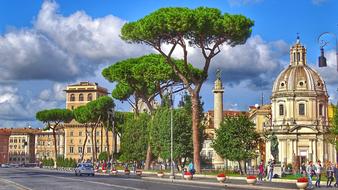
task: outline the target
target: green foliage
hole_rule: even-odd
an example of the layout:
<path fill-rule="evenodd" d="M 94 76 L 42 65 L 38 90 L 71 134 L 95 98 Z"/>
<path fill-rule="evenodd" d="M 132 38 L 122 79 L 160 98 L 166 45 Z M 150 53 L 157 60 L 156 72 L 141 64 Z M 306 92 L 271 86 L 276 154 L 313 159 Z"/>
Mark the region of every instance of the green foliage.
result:
<path fill-rule="evenodd" d="M 212 146 L 219 156 L 226 159 L 233 161 L 238 161 L 245 160 L 256 157 L 255 151 L 257 148 L 260 141 L 260 136 L 255 130 L 255 124 L 250 121 L 247 116 L 243 115 L 238 117 L 225 117 L 221 124 L 219 129 L 216 129 L 216 137 L 213 141 Z"/>
<path fill-rule="evenodd" d="M 105 150 L 103 153 L 102 151 L 99 155 L 99 158 L 97 158 L 101 161 L 108 161 L 108 154 Z"/>
<path fill-rule="evenodd" d="M 111 109 L 115 107 L 115 104 L 112 98 L 108 96 L 102 96 L 95 100 L 88 103 L 87 104 L 86 106 L 90 113 L 91 118 L 89 119 L 93 122 L 97 122 L 99 119 L 104 121 L 107 120 L 108 115 L 107 112 Z"/>
<path fill-rule="evenodd" d="M 76 160 L 71 158 L 66 158 L 66 159 L 62 156 L 58 156 L 57 161 L 56 160 L 57 167 L 64 167 L 71 168 L 75 168 L 77 164 Z"/>
<path fill-rule="evenodd" d="M 330 121 L 331 127 L 329 129 L 330 133 L 328 135 L 327 140 L 334 145 L 335 145 L 335 148 L 338 152 L 338 106 L 331 105 L 333 106 L 333 117 Z"/>
<path fill-rule="evenodd" d="M 116 111 L 114 117 L 115 122 L 114 125 L 115 123 L 115 128 L 117 133 L 122 134 L 123 132 L 123 126 L 127 121 L 132 119 L 134 116 L 135 115 L 130 112 L 122 112 Z"/>
<path fill-rule="evenodd" d="M 87 106 L 82 106 L 78 107 L 73 111 L 75 120 L 80 123 L 83 124 L 87 123 L 91 121 L 91 113 Z"/>
<path fill-rule="evenodd" d="M 48 110 L 43 110 L 36 113 L 36 119 L 43 122 L 44 123 L 55 123 L 57 124 L 63 122 L 69 122 L 73 119 L 73 115 L 72 111 L 65 109 L 52 109 Z M 49 125 L 47 125 L 45 129 L 45 130 L 49 130 L 51 126 Z"/>
<path fill-rule="evenodd" d="M 170 65 L 167 64 L 167 60 L 162 55 L 154 54 L 151 54 L 136 58 L 132 58 L 120 61 L 106 68 L 102 71 L 102 75 L 110 82 L 118 82 L 112 93 L 113 98 L 123 101 L 127 100 L 130 96 L 135 94 L 139 97 L 145 99 L 153 98 L 160 91 L 168 87 L 168 82 L 178 82 L 180 81 L 176 74 L 173 71 Z M 188 68 L 183 67 L 183 61 L 177 60 L 171 59 L 179 68 L 185 72 L 189 72 L 187 70 L 197 76 L 200 75 L 201 71 L 192 67 L 190 64 Z"/>
<path fill-rule="evenodd" d="M 54 160 L 51 158 L 47 159 L 45 157 L 42 161 L 43 166 L 54 166 Z"/>
<path fill-rule="evenodd" d="M 174 145 L 174 149 L 173 156 L 175 160 L 182 158 L 192 158 L 193 147 L 192 144 L 191 116 L 187 111 L 181 108 L 182 109 L 177 109 L 173 110 L 173 123 Z M 163 159 L 169 159 L 170 157 L 171 130 L 170 125 L 170 116 L 171 112 L 169 107 L 162 107 L 157 109 L 155 113 L 152 121 L 151 130 L 152 142 L 151 142 L 153 149 L 154 154 L 158 156 Z"/>
<path fill-rule="evenodd" d="M 161 8 L 154 12 L 135 22 L 131 22 L 124 25 L 121 31 L 122 39 L 129 42 L 140 43 L 146 43 L 154 46 L 160 43 L 173 43 L 172 39 L 180 39 L 182 35 L 188 42 L 192 46 L 200 47 L 202 43 L 205 47 L 209 44 L 224 42 L 233 46 L 239 44 L 243 44 L 251 34 L 251 28 L 254 24 L 253 21 L 241 15 L 222 14 L 220 10 L 213 8 L 201 7 L 194 9 L 174 7 L 170 8 Z"/>
<path fill-rule="evenodd" d="M 122 133 L 120 145 L 121 147 L 120 152 L 121 150 L 121 155 L 119 158 L 120 160 L 125 162 L 128 161 L 138 161 L 145 160 L 148 142 L 148 128 L 150 117 L 149 115 L 145 114 L 140 114 L 140 116 L 136 118 L 131 118 L 127 120 L 125 124 L 123 124 L 123 133 Z"/>

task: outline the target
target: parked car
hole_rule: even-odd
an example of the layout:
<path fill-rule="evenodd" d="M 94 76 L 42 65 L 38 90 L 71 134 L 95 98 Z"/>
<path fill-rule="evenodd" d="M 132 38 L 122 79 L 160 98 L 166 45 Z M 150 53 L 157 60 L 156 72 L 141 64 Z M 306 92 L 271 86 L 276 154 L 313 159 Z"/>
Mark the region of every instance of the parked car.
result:
<path fill-rule="evenodd" d="M 94 176 L 95 175 L 93 165 L 89 163 L 80 163 L 80 165 L 79 163 L 75 169 L 75 173 L 76 177 L 77 175 L 81 176 L 82 174 Z"/>
<path fill-rule="evenodd" d="M 1 167 L 4 168 L 9 168 L 11 166 L 8 164 L 1 164 Z"/>

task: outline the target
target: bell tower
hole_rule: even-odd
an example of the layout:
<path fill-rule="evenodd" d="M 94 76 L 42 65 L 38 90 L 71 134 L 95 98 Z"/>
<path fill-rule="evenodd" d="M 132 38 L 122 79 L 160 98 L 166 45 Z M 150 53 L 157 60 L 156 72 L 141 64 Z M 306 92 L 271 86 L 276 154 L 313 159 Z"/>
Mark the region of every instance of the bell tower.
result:
<path fill-rule="evenodd" d="M 300 42 L 300 38 L 297 34 L 297 39 L 295 44 L 290 48 L 290 64 L 291 66 L 295 66 L 306 65 L 306 49 Z"/>

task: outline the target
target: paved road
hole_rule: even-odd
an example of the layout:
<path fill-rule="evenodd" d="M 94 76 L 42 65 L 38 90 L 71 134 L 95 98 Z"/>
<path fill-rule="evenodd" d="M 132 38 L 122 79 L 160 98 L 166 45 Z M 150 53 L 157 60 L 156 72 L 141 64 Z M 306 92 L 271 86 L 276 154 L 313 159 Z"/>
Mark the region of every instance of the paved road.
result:
<path fill-rule="evenodd" d="M 50 171 L 41 169 L 29 168 L 0 168 L 0 190 L 61 190 L 59 189 L 68 190 L 121 190 L 192 190 L 204 190 L 208 189 L 213 190 L 227 189 L 225 187 L 221 187 L 205 185 L 187 184 L 183 184 L 166 182 L 145 180 L 135 176 L 96 176 L 92 177 L 82 176 L 76 176 L 72 173 L 68 173 L 56 171 Z M 232 189 L 236 190 L 236 188 L 231 188 Z M 237 188 L 239 190 L 242 188 Z"/>

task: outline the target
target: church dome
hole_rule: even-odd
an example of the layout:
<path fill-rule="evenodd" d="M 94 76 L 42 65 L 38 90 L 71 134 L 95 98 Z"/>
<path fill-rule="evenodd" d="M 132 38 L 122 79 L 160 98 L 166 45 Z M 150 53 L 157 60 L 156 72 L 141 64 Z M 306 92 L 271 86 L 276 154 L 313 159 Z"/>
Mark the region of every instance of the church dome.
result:
<path fill-rule="evenodd" d="M 298 37 L 296 44 L 291 47 L 290 52 L 290 65 L 279 74 L 274 83 L 272 92 L 273 94 L 287 92 L 315 92 L 315 94 L 320 94 L 324 93 L 327 96 L 327 92 L 324 80 L 321 77 L 317 72 L 306 64 L 306 50 L 304 46 L 300 42 Z"/>

